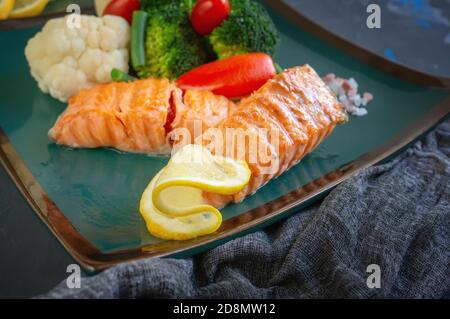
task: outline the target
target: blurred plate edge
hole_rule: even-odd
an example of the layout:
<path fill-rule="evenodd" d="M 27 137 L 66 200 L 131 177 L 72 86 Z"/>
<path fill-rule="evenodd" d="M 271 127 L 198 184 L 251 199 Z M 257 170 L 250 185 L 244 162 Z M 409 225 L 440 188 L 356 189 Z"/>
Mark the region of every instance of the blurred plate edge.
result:
<path fill-rule="evenodd" d="M 0 20 L 0 31 L 4 31 L 22 29 L 31 28 L 44 25 L 48 20 L 66 15 L 68 13 L 64 11 L 49 13 L 45 14 L 45 13 L 35 17 L 15 19 Z M 82 7 L 82 14 L 95 14 L 95 10 L 93 6 L 86 7 Z"/>

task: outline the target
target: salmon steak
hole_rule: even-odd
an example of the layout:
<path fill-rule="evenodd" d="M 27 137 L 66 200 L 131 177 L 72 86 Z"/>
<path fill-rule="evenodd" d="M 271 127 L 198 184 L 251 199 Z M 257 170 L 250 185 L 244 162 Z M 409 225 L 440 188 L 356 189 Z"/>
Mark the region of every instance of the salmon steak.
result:
<path fill-rule="evenodd" d="M 252 174 L 249 183 L 237 194 L 227 196 L 209 193 L 204 193 L 204 197 L 215 207 L 220 208 L 230 202 L 240 202 L 247 196 L 252 194 L 270 180 L 278 176 L 296 164 L 319 144 L 332 132 L 336 125 L 347 121 L 347 114 L 344 109 L 330 89 L 309 65 L 288 69 L 271 79 L 258 90 L 248 97 L 243 99 L 232 113 L 219 124 L 218 128 L 225 138 L 217 144 L 209 137 L 218 135 L 204 132 L 207 137 L 195 141 L 207 147 L 213 154 L 245 160 L 248 164 Z"/>
<path fill-rule="evenodd" d="M 87 148 L 110 147 L 123 151 L 129 152 L 153 154 L 170 154 L 171 144 L 168 133 L 178 127 L 185 127 L 192 135 L 188 141 L 193 141 L 194 136 L 201 134 L 194 131 L 194 123 L 198 122 L 205 129 L 219 124 L 235 106 L 233 102 L 222 96 L 215 95 L 208 91 L 189 91 L 183 92 L 167 79 L 158 79 L 150 78 L 128 82 L 116 82 L 105 84 L 100 84 L 94 87 L 82 90 L 68 100 L 68 107 L 59 117 L 49 132 L 49 137 L 58 144 L 65 145 L 76 148 L 82 147 Z"/>

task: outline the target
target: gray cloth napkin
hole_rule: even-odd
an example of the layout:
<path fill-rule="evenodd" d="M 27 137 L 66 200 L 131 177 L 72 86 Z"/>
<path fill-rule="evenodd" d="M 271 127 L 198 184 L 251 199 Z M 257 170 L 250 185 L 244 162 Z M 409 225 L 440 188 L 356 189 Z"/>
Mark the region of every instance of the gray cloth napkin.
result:
<path fill-rule="evenodd" d="M 188 259 L 146 259 L 114 267 L 94 276 L 81 278 L 81 288 L 68 289 L 65 280 L 42 298 L 140 298 L 144 297 L 181 298 L 426 298 L 440 298 L 450 287 L 450 120 L 447 120 L 424 138 L 392 161 L 365 170 L 335 188 L 321 204 L 302 211 L 290 218 L 265 229 L 231 241 L 207 252 Z"/>

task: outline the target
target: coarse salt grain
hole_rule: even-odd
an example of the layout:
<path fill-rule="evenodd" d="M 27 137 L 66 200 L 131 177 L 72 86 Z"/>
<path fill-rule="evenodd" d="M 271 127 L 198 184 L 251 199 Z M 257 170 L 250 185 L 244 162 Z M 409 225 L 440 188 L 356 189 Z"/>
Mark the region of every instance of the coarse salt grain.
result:
<path fill-rule="evenodd" d="M 330 73 L 323 77 L 324 81 L 336 95 L 338 100 L 344 107 L 346 111 L 352 115 L 357 116 L 362 116 L 367 114 L 368 112 L 366 108 L 364 108 L 369 102 L 373 100 L 373 94 L 366 92 L 361 96 L 358 92 L 358 84 L 354 78 L 345 79 L 338 77 L 332 73 Z"/>

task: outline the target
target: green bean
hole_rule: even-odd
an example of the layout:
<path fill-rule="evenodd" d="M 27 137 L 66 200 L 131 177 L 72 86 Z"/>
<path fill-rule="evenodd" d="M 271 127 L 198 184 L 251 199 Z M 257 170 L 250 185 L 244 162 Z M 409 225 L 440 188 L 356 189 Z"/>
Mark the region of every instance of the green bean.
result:
<path fill-rule="evenodd" d="M 134 69 L 137 70 L 145 65 L 146 61 L 145 52 L 145 33 L 147 21 L 148 14 L 144 11 L 134 11 L 133 16 L 131 28 L 131 47 L 130 51 L 131 59 L 131 63 Z"/>
<path fill-rule="evenodd" d="M 279 74 L 283 72 L 283 69 L 278 63 L 274 63 L 274 66 L 276 70 L 276 73 Z"/>
<path fill-rule="evenodd" d="M 126 82 L 135 80 L 136 79 L 132 76 L 116 68 L 113 68 L 111 71 L 111 77 L 114 82 Z"/>

